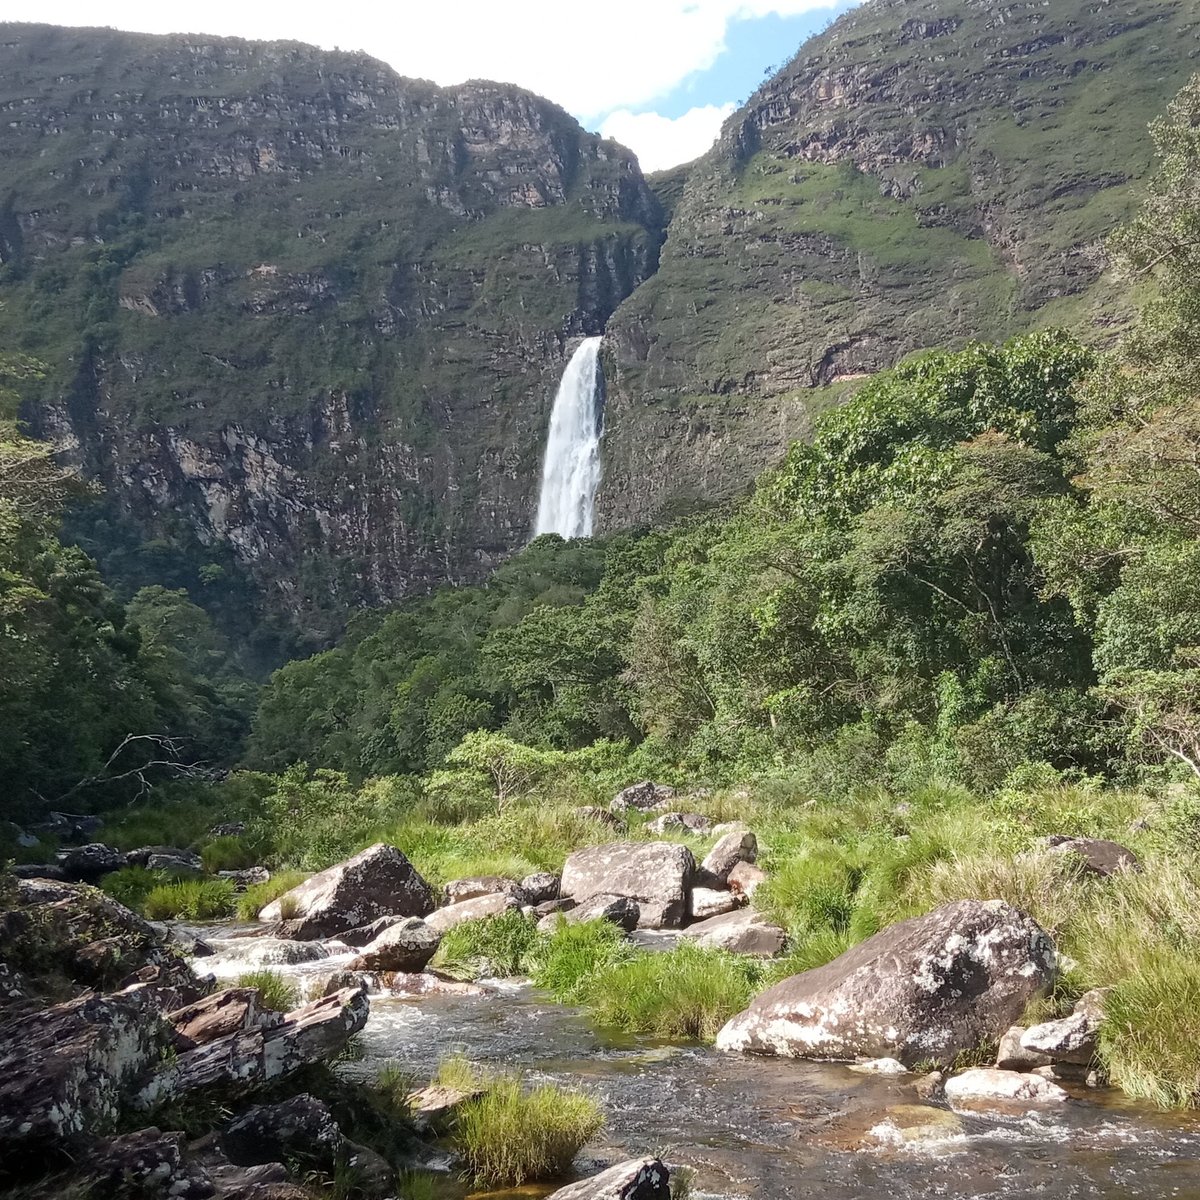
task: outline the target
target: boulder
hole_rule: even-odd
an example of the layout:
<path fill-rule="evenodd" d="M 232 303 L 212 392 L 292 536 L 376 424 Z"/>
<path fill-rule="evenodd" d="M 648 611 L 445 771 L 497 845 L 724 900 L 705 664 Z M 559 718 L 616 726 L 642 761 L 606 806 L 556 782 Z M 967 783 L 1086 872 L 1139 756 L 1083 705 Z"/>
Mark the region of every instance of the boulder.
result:
<path fill-rule="evenodd" d="M 668 812 L 647 823 L 646 828 L 649 832 L 660 836 L 671 830 L 704 834 L 711 830 L 712 824 L 710 819 L 699 814 L 693 813 Z"/>
<path fill-rule="evenodd" d="M 15 864 L 10 869 L 10 873 L 19 880 L 25 881 L 42 880 L 66 883 L 67 875 L 63 867 L 57 864 Z"/>
<path fill-rule="evenodd" d="M 59 852 L 55 857 L 68 881 L 94 883 L 103 876 L 126 866 L 126 857 L 121 851 L 102 843 L 90 843 Z"/>
<path fill-rule="evenodd" d="M 246 823 L 242 821 L 234 821 L 216 824 L 209 830 L 208 837 L 212 839 L 223 837 L 238 837 L 244 835 L 246 831 Z"/>
<path fill-rule="evenodd" d="M 378 938 L 384 931 L 392 926 L 413 919 L 404 917 L 389 916 L 378 918 L 369 924 L 337 934 L 337 940 L 353 948 L 361 948 Z"/>
<path fill-rule="evenodd" d="M 449 905 L 481 897 L 495 895 L 505 895 L 516 901 L 519 906 L 530 903 L 521 885 L 510 879 L 493 875 L 466 878 L 452 881 L 446 884 L 443 890 L 445 903 Z"/>
<path fill-rule="evenodd" d="M 1082 996 L 1070 1016 L 1036 1025 L 1025 1031 L 1019 1043 L 1023 1052 L 1041 1058 L 1033 1066 L 1041 1066 L 1050 1063 L 1066 1063 L 1087 1067 L 1096 1057 L 1100 1030 L 1105 1014 L 1105 999 L 1108 989 L 1095 989 Z"/>
<path fill-rule="evenodd" d="M 739 862 L 731 869 L 726 880 L 726 885 L 736 894 L 751 898 L 762 884 L 766 882 L 767 877 L 766 873 L 756 866 L 748 863 Z"/>
<path fill-rule="evenodd" d="M 616 925 L 630 933 L 639 926 L 640 911 L 638 902 L 626 896 L 610 895 L 597 895 L 589 898 L 571 908 L 557 910 L 542 917 L 538 923 L 538 929 L 545 933 L 552 933 L 557 927 L 559 922 L 564 920 L 568 923 L 579 923 L 595 920 L 604 920 Z"/>
<path fill-rule="evenodd" d="M 217 872 L 218 877 L 228 879 L 233 883 L 235 891 L 240 893 L 246 891 L 249 887 L 268 882 L 272 875 L 267 868 L 260 866 L 234 870 L 221 870 Z"/>
<path fill-rule="evenodd" d="M 786 932 L 768 921 L 751 908 L 743 908 L 735 911 L 715 916 L 688 926 L 682 932 L 682 936 L 693 939 L 704 946 L 750 956 L 769 957 L 779 953 L 786 943 Z"/>
<path fill-rule="evenodd" d="M 272 922 L 304 917 L 309 931 L 327 937 L 361 926 L 381 916 L 424 916 L 433 910 L 433 898 L 428 885 L 401 851 L 379 842 L 344 862 L 311 877 L 265 907 L 259 915 L 261 921 Z"/>
<path fill-rule="evenodd" d="M 440 942 L 440 934 L 418 917 L 403 919 L 382 931 L 379 936 L 362 949 L 360 954 L 348 965 L 348 970 L 414 973 L 422 971 L 436 951 Z"/>
<path fill-rule="evenodd" d="M 201 1167 L 188 1161 L 185 1154 L 186 1135 L 179 1132 L 162 1132 L 155 1126 L 109 1139 L 89 1149 L 87 1157 L 89 1180 L 87 1195 L 91 1200 L 125 1200 L 132 1196 L 177 1198 L 181 1200 L 202 1200 L 213 1195 L 214 1187 L 206 1171 Z"/>
<path fill-rule="evenodd" d="M 315 988 L 315 995 L 329 995 L 347 988 L 356 988 L 370 995 L 379 994 L 407 998 L 435 995 L 484 996 L 488 990 L 476 984 L 450 979 L 430 970 L 417 973 L 389 972 L 365 972 L 343 969 L 318 982 Z"/>
<path fill-rule="evenodd" d="M 6 1023 L 0 1030 L 0 1161 L 10 1154 L 45 1153 L 79 1145 L 91 1133 L 111 1129 L 123 1109 L 125 1096 L 139 1075 L 160 1061 L 169 1049 L 171 1030 L 159 1017 L 153 996 L 138 990 L 106 996 L 90 996 L 30 1012 Z"/>
<path fill-rule="evenodd" d="M 862 942 L 828 964 L 787 979 L 764 992 L 719 1032 L 717 1049 L 805 1058 L 844 1059 L 894 1057 L 909 1067 L 918 1062 L 949 1063 L 960 1053 L 997 1039 L 1019 1017 L 1029 1000 L 1052 982 L 1057 958 L 1049 936 L 1030 918 L 1004 902 L 966 900 L 948 904 L 924 916 L 903 921 Z"/>
<path fill-rule="evenodd" d="M 731 912 L 740 907 L 743 902 L 742 898 L 728 891 L 702 887 L 694 887 L 691 891 L 691 913 L 693 921 L 703 921 L 709 918 Z"/>
<path fill-rule="evenodd" d="M 1052 835 L 1041 840 L 1042 844 L 1054 855 L 1074 856 L 1083 861 L 1085 873 L 1107 877 L 1126 870 L 1141 871 L 1140 862 L 1131 850 L 1115 842 L 1101 839 Z"/>
<path fill-rule="evenodd" d="M 526 898 L 524 903 L 534 906 L 558 900 L 560 895 L 560 875 L 548 872 L 538 872 L 527 876 L 522 880 L 520 886 Z"/>
<path fill-rule="evenodd" d="M 638 903 L 642 928 L 680 928 L 689 918 L 689 901 L 695 866 L 691 852 L 682 845 L 667 842 L 633 843 L 624 842 L 589 847 L 570 854 L 563 869 L 561 893 L 580 903 L 596 895 L 624 895 Z"/>
<path fill-rule="evenodd" d="M 240 1166 L 252 1166 L 296 1160 L 331 1169 L 345 1146 L 346 1138 L 325 1103 L 307 1093 L 302 1093 L 281 1103 L 254 1106 L 234 1119 L 221 1136 L 221 1146 L 229 1161 Z"/>
<path fill-rule="evenodd" d="M 480 896 L 444 907 L 433 912 L 426 919 L 427 926 L 440 935 L 464 922 L 498 916 L 519 907 L 518 902 L 511 896 L 501 893 Z"/>
<path fill-rule="evenodd" d="M 591 1177 L 569 1185 L 552 1193 L 546 1200 L 670 1200 L 671 1193 L 668 1169 L 659 1158 L 644 1158 L 620 1163 Z"/>
<path fill-rule="evenodd" d="M 64 841 L 79 840 L 92 836 L 102 828 L 104 823 L 102 818 L 87 814 L 73 814 L 51 810 L 42 823 L 35 827 L 37 831 L 49 833 Z"/>
<path fill-rule="evenodd" d="M 656 784 L 650 781 L 642 781 L 624 789 L 616 795 L 610 805 L 611 813 L 624 813 L 630 810 L 644 812 L 663 812 L 675 795 L 675 788 Z"/>
<path fill-rule="evenodd" d="M 739 863 L 752 864 L 756 862 L 758 849 L 756 836 L 750 830 L 736 830 L 725 834 L 717 842 L 706 856 L 701 865 L 701 870 L 707 875 L 724 882 L 728 881 L 730 873 Z"/>
<path fill-rule="evenodd" d="M 254 1029 L 267 1028 L 282 1023 L 283 1015 L 263 1007 L 260 994 L 256 988 L 234 987 L 212 994 L 167 1014 L 165 1018 L 175 1031 L 174 1044 L 177 1050 L 186 1051 L 228 1035 Z"/>
<path fill-rule="evenodd" d="M 144 1082 L 132 1099 L 136 1108 L 150 1108 L 184 1093 L 216 1087 L 224 1096 L 249 1092 L 306 1064 L 329 1059 L 342 1051 L 350 1037 L 365 1026 L 370 1006 L 364 990 L 356 988 L 339 991 L 288 1013 L 278 1025 L 227 1035 L 175 1057 Z"/>
<path fill-rule="evenodd" d="M 251 938 L 240 938 L 216 943 L 214 957 L 223 962 L 235 963 L 249 970 L 267 967 L 294 965 L 324 960 L 330 956 L 330 949 L 321 942 L 298 941 L 268 936 Z"/>
<path fill-rule="evenodd" d="M 1027 1072 L 1048 1064 L 1049 1060 L 1046 1056 L 1037 1052 L 1025 1050 L 1020 1042 L 1026 1031 L 1024 1027 L 1012 1026 L 1000 1038 L 997 1055 L 996 1068 L 1001 1070 Z"/>
<path fill-rule="evenodd" d="M 152 870 L 161 870 L 179 874 L 201 874 L 204 869 L 202 860 L 199 855 L 189 850 L 166 846 L 144 846 L 126 853 L 126 865 L 145 867 Z"/>
<path fill-rule="evenodd" d="M 944 1087 L 945 1099 L 953 1109 L 975 1111 L 1025 1109 L 1031 1106 L 1041 1106 L 1063 1103 L 1069 1098 L 1067 1093 L 1055 1083 L 1040 1076 L 996 1069 L 981 1068 L 966 1071 L 947 1080 Z"/>

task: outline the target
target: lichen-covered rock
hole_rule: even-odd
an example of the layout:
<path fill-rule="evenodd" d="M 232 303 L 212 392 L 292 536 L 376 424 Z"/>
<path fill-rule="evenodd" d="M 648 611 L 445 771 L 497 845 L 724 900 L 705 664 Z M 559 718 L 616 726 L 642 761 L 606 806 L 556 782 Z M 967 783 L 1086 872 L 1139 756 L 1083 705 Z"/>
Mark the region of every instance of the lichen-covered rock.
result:
<path fill-rule="evenodd" d="M 693 856 L 686 847 L 670 842 L 633 843 L 622 842 L 585 848 L 570 854 L 563 869 L 561 893 L 581 903 L 596 895 L 624 896 L 636 901 L 640 912 L 639 924 L 643 928 L 680 928 L 689 918 L 689 900 L 695 867 Z"/>
<path fill-rule="evenodd" d="M 227 1097 L 242 1094 L 309 1063 L 326 1060 L 341 1052 L 349 1038 L 366 1024 L 370 1004 L 365 991 L 357 988 L 343 990 L 312 1002 L 286 1015 L 278 1025 L 231 1034 L 174 1057 L 145 1079 L 131 1100 L 136 1107 L 148 1108 L 182 1094 L 212 1087 Z"/>
<path fill-rule="evenodd" d="M 221 870 L 217 872 L 218 877 L 230 880 L 236 892 L 245 892 L 249 887 L 268 882 L 272 875 L 266 867 L 257 866 L 233 870 Z"/>
<path fill-rule="evenodd" d="M 476 897 L 435 910 L 426 919 L 427 926 L 440 935 L 462 923 L 501 915 L 520 907 L 518 901 L 511 896 L 501 893 L 496 893 Z"/>
<path fill-rule="evenodd" d="M 280 1024 L 284 1019 L 282 1014 L 263 1007 L 261 995 L 256 988 L 236 987 L 217 992 L 167 1014 L 165 1019 L 174 1028 L 174 1043 L 178 1051 L 186 1051 L 228 1035 L 254 1029 L 265 1028 Z"/>
<path fill-rule="evenodd" d="M 410 920 L 411 918 L 392 916 L 378 918 L 366 925 L 337 934 L 336 940 L 353 948 L 361 948 L 378 938 L 384 931 L 394 925 Z"/>
<path fill-rule="evenodd" d="M 147 1199 L 159 1197 L 186 1200 L 204 1200 L 213 1195 L 214 1188 L 208 1173 L 199 1165 L 189 1162 L 185 1154 L 185 1134 L 177 1132 L 163 1132 L 154 1126 L 110 1139 L 88 1150 L 87 1161 L 89 1176 L 88 1195 L 91 1200 L 128 1200 L 129 1196 Z"/>
<path fill-rule="evenodd" d="M 303 964 L 322 960 L 330 956 L 330 949 L 321 942 L 296 940 L 267 936 L 260 937 L 232 939 L 212 942 L 214 965 L 236 963 L 250 970 L 266 967 Z"/>
<path fill-rule="evenodd" d="M 657 784 L 648 780 L 637 783 L 625 788 L 615 796 L 610 806 L 611 813 L 618 814 L 633 810 L 643 812 L 660 812 L 665 810 L 675 795 L 675 788 Z"/>
<path fill-rule="evenodd" d="M 221 1146 L 230 1161 L 240 1167 L 298 1160 L 331 1168 L 345 1145 L 345 1136 L 325 1103 L 308 1093 L 302 1093 L 280 1103 L 254 1106 L 234 1119 L 221 1136 Z"/>
<path fill-rule="evenodd" d="M 708 853 L 701 864 L 701 872 L 723 882 L 727 882 L 731 872 L 739 863 L 754 864 L 757 860 L 758 849 L 756 836 L 750 830 L 735 830 L 723 835 Z"/>
<path fill-rule="evenodd" d="M 995 1069 L 981 1068 L 966 1071 L 947 1080 L 944 1089 L 945 1100 L 956 1110 L 978 1111 L 1020 1109 L 1060 1104 L 1069 1099 L 1068 1094 L 1055 1083 L 1038 1075 Z"/>
<path fill-rule="evenodd" d="M 451 905 L 476 898 L 493 895 L 504 895 L 510 897 L 520 906 L 530 902 L 521 885 L 515 881 L 499 875 L 470 877 L 451 881 L 444 886 L 443 893 L 446 905 Z"/>
<path fill-rule="evenodd" d="M 124 1108 L 126 1095 L 138 1077 L 159 1060 L 170 1045 L 170 1028 L 161 1019 L 152 995 L 136 990 L 109 996 L 91 996 L 21 1015 L 0 1027 L 0 1156 L 75 1146 L 90 1132 L 110 1129 Z"/>
<path fill-rule="evenodd" d="M 644 1158 L 620 1163 L 591 1177 L 569 1185 L 552 1193 L 546 1200 L 670 1200 L 670 1176 L 666 1165 L 659 1158 Z"/>
<path fill-rule="evenodd" d="M 1030 918 L 1004 902 L 967 900 L 948 904 L 924 916 L 903 921 L 871 937 L 824 966 L 784 980 L 757 997 L 748 1010 L 733 1018 L 719 1033 L 716 1044 L 722 1050 L 829 1059 L 894 1057 L 909 1067 L 917 1062 L 949 1063 L 959 1053 L 998 1038 L 1019 1016 L 1027 1003 L 1053 980 L 1057 956 L 1048 935 Z"/>
<path fill-rule="evenodd" d="M 433 898 L 429 886 L 399 849 L 379 842 L 344 862 L 313 876 L 265 907 L 259 915 L 260 920 L 270 922 L 303 918 L 311 934 L 327 937 L 361 926 L 382 916 L 424 916 L 433 910 Z"/>
<path fill-rule="evenodd" d="M 527 876 L 521 880 L 521 889 L 525 896 L 525 903 L 532 906 L 536 906 L 559 899 L 561 879 L 559 875 L 549 872 L 537 872 Z"/>
<path fill-rule="evenodd" d="M 687 812 L 667 812 L 647 823 L 646 829 L 657 836 L 661 836 L 671 830 L 701 834 L 709 833 L 713 825 L 710 819 L 700 814 Z"/>
<path fill-rule="evenodd" d="M 1043 839 L 1043 844 L 1049 852 L 1056 855 L 1071 856 L 1082 862 L 1086 873 L 1106 877 L 1125 871 L 1141 871 L 1140 862 L 1132 851 L 1118 843 L 1104 839 L 1052 835 Z"/>
<path fill-rule="evenodd" d="M 1096 1057 L 1100 1030 L 1105 1014 L 1105 999 L 1108 989 L 1094 989 L 1081 997 L 1070 1016 L 1036 1025 L 1023 1032 L 1020 1042 L 1021 1049 L 1028 1054 L 1041 1057 L 1041 1061 L 1032 1065 L 1039 1066 L 1052 1062 L 1089 1066 Z"/>
<path fill-rule="evenodd" d="M 377 938 L 362 948 L 361 952 L 347 967 L 352 971 L 418 973 L 422 971 L 435 953 L 440 942 L 440 934 L 421 918 L 405 918 L 382 931 Z"/>
<path fill-rule="evenodd" d="M 703 946 L 749 956 L 770 957 L 780 952 L 786 943 L 786 931 L 767 920 L 751 908 L 743 908 L 694 923 L 682 931 L 682 935 L 694 940 Z"/>

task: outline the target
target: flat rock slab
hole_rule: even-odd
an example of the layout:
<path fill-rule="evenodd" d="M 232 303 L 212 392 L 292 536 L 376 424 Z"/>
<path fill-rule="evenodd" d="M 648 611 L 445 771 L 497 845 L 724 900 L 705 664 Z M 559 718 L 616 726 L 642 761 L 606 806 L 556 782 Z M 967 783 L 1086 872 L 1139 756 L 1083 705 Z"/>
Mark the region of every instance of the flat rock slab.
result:
<path fill-rule="evenodd" d="M 1129 870 L 1140 871 L 1141 865 L 1135 854 L 1125 846 L 1110 840 L 1062 835 L 1052 835 L 1043 839 L 1043 843 L 1050 852 L 1057 855 L 1073 856 L 1081 860 L 1087 873 L 1107 877 Z"/>
<path fill-rule="evenodd" d="M 1007 1111 L 1061 1104 L 1069 1099 L 1068 1093 L 1051 1081 L 1038 1075 L 983 1068 L 966 1071 L 949 1079 L 945 1082 L 945 1098 L 953 1109 L 972 1111 Z"/>
<path fill-rule="evenodd" d="M 659 1158 L 644 1158 L 620 1163 L 596 1175 L 555 1191 L 546 1200 L 670 1200 L 669 1170 Z"/>
<path fill-rule="evenodd" d="M 664 842 L 638 843 L 618 842 L 582 849 L 569 856 L 563 870 L 561 893 L 581 903 L 598 894 L 624 896 L 637 902 L 639 910 L 639 925 L 644 928 L 680 928 L 689 918 L 690 891 L 695 871 L 695 861 L 689 849 L 676 843 Z"/>
<path fill-rule="evenodd" d="M 470 877 L 451 881 L 445 885 L 443 892 L 445 903 L 449 905 L 485 896 L 499 894 L 512 897 L 520 906 L 530 902 L 521 885 L 512 879 L 493 875 Z"/>
<path fill-rule="evenodd" d="M 260 921 L 273 922 L 302 918 L 306 937 L 327 937 L 362 926 L 382 916 L 424 916 L 433 910 L 434 902 L 429 886 L 401 851 L 395 847 L 379 842 L 342 863 L 316 874 L 265 907 L 259 915 Z"/>
<path fill-rule="evenodd" d="M 173 1028 L 175 1049 L 185 1052 L 228 1035 L 280 1024 L 284 1019 L 282 1014 L 263 1007 L 261 995 L 256 988 L 234 987 L 215 993 L 167 1014 L 166 1020 Z"/>
<path fill-rule="evenodd" d="M 682 931 L 682 936 L 690 938 L 707 947 L 750 956 L 770 957 L 781 952 L 786 942 L 786 932 L 781 928 L 771 923 L 751 908 L 742 908 L 731 912 L 715 916 L 691 925 Z"/>
<path fill-rule="evenodd" d="M 513 896 L 501 893 L 483 895 L 446 906 L 433 912 L 426 917 L 425 922 L 428 927 L 440 935 L 459 925 L 469 921 L 495 917 L 518 908 L 518 902 Z"/>
<path fill-rule="evenodd" d="M 723 1028 L 715 1041 L 718 1049 L 804 1058 L 851 1059 L 894 1057 L 908 1067 L 920 1062 L 951 1063 L 957 1054 L 997 1039 L 1020 1016 L 1029 1000 L 1052 982 L 1057 958 L 1049 936 L 1030 918 L 1004 902 L 967 900 L 948 904 L 924 916 L 903 921 L 871 937 L 824 966 L 796 975 L 770 988 Z"/>

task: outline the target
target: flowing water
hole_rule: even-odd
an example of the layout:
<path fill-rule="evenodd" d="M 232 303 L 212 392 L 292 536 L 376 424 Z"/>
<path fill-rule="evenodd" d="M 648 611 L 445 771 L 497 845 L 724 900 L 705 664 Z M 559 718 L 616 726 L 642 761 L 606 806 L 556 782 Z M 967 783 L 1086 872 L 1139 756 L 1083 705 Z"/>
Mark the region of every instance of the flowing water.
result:
<path fill-rule="evenodd" d="M 590 337 L 582 342 L 569 361 L 562 377 L 551 413 L 534 534 L 555 533 L 567 539 L 591 536 L 594 524 L 594 499 L 601 475 L 600 452 L 603 412 L 603 381 L 598 359 L 601 337 Z"/>
<path fill-rule="evenodd" d="M 690 1169 L 692 1196 L 752 1200 L 915 1200 L 930 1197 L 997 1200 L 1154 1197 L 1200 1200 L 1200 1122 L 1192 1115 L 1164 1114 L 1109 1092 L 1075 1088 L 1071 1103 L 1032 1116 L 951 1115 L 916 1098 L 912 1076 L 866 1076 L 839 1065 L 745 1057 L 595 1031 L 580 1012 L 547 1001 L 526 984 L 492 983 L 484 996 L 430 996 L 408 1001 L 374 996 L 359 1058 L 338 1068 L 354 1078 L 371 1079 L 385 1062 L 395 1062 L 417 1079 L 428 1077 L 447 1054 L 461 1053 L 474 1063 L 518 1070 L 529 1082 L 551 1081 L 591 1091 L 604 1107 L 608 1126 L 577 1160 L 582 1170 L 645 1153 L 660 1153 L 670 1165 Z M 337 955 L 320 961 L 270 968 L 307 984 L 350 957 Z M 944 1128 L 905 1144 L 896 1129 L 914 1123 L 941 1123 Z M 236 961 L 219 958 L 196 963 L 235 974 Z M 529 1199 L 554 1189 L 549 1186 L 520 1192 Z M 221 954 L 231 946 L 208 935 Z"/>

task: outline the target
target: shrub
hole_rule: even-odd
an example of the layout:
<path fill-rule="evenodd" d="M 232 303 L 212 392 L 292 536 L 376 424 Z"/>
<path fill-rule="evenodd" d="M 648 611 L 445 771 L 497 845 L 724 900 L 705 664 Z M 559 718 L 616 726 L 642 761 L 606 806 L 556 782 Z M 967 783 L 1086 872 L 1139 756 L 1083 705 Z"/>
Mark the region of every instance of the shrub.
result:
<path fill-rule="evenodd" d="M 231 916 L 235 910 L 234 890 L 231 881 L 219 879 L 215 880 L 184 880 L 158 885 L 146 895 L 143 906 L 145 915 L 153 919 L 181 918 L 189 920 L 206 920 Z"/>
<path fill-rule="evenodd" d="M 477 1187 L 518 1187 L 530 1181 L 556 1178 L 566 1173 L 580 1148 L 603 1127 L 604 1119 L 599 1106 L 591 1097 L 547 1083 L 525 1091 L 515 1076 L 480 1074 L 459 1060 L 444 1065 L 437 1076 L 438 1083 L 470 1090 L 482 1087 L 483 1093 L 461 1106 L 451 1139 L 464 1160 L 470 1180 Z"/>
<path fill-rule="evenodd" d="M 264 969 L 239 974 L 235 986 L 258 989 L 265 1007 L 281 1012 L 290 1012 L 298 1006 L 300 1001 L 299 989 L 295 983 L 276 972 Z"/>
<path fill-rule="evenodd" d="M 465 922 L 447 931 L 440 944 L 434 961 L 436 966 L 459 977 L 474 978 L 486 975 L 502 978 L 528 974 L 530 953 L 539 939 L 535 922 L 519 911 L 514 910 L 500 915 Z"/>
<path fill-rule="evenodd" d="M 236 911 L 239 919 L 253 922 L 264 907 L 305 880 L 308 876 L 305 872 L 294 870 L 284 870 L 277 873 L 264 883 L 251 885 L 236 899 Z"/>
<path fill-rule="evenodd" d="M 242 838 L 234 836 L 221 836 L 203 846 L 200 852 L 205 870 L 213 874 L 222 870 L 240 870 L 255 865 L 256 855 Z"/>
<path fill-rule="evenodd" d="M 107 875 L 101 880 L 100 887 L 104 892 L 128 907 L 137 911 L 141 911 L 148 894 L 169 881 L 165 873 L 137 866 L 127 866 Z"/>
<path fill-rule="evenodd" d="M 672 1039 L 712 1040 L 726 1021 L 746 1007 L 762 977 L 762 965 L 686 942 L 668 952 L 639 955 L 627 961 L 615 963 L 592 974 L 582 986 L 583 1001 L 597 1024 Z"/>
<path fill-rule="evenodd" d="M 598 970 L 629 959 L 634 953 L 622 931 L 610 922 L 600 920 L 576 923 L 560 920 L 551 936 L 542 938 L 533 953 L 532 976 L 536 985 L 547 991 L 560 1003 L 577 1003 L 581 1001 L 583 990 L 590 976 Z"/>

